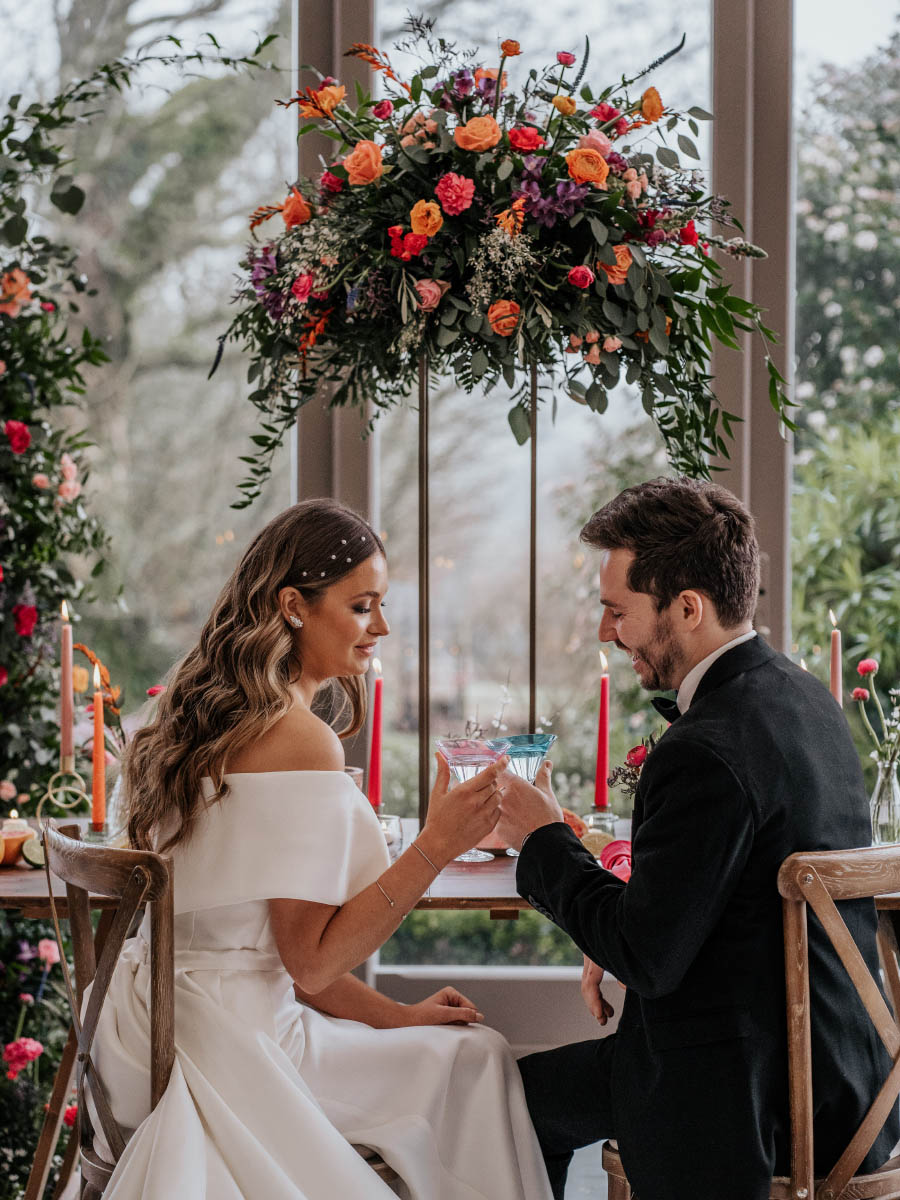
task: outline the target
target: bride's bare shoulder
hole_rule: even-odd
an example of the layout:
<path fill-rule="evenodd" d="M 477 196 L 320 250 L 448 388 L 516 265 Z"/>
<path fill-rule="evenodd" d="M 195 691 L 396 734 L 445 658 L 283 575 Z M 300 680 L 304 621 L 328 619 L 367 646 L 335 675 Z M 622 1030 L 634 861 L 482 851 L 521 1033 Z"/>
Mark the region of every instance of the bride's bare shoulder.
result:
<path fill-rule="evenodd" d="M 262 736 L 235 755 L 228 758 L 227 769 L 228 773 L 286 771 L 295 770 L 342 771 L 345 764 L 343 746 L 334 730 L 309 710 L 296 705 Z"/>

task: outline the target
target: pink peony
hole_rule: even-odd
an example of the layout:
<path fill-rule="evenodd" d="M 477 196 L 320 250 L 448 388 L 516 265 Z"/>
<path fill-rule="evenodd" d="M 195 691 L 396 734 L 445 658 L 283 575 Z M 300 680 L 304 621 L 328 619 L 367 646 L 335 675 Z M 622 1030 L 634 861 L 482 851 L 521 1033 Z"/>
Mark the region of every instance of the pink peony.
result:
<path fill-rule="evenodd" d="M 628 751 L 625 758 L 626 765 L 633 767 L 641 767 L 647 758 L 648 751 L 645 745 L 639 744 Z"/>
<path fill-rule="evenodd" d="M 863 677 L 870 675 L 874 675 L 878 671 L 879 665 L 876 659 L 871 658 L 867 658 L 860 661 L 857 667 L 858 674 Z"/>
<path fill-rule="evenodd" d="M 419 298 L 418 307 L 425 312 L 432 312 L 437 306 L 450 285 L 446 282 L 432 279 L 417 280 L 414 285 Z"/>
<path fill-rule="evenodd" d="M 589 133 L 582 136 L 577 143 L 578 148 L 597 150 L 604 157 L 611 152 L 613 148 L 612 143 L 608 137 L 600 130 L 591 130 Z"/>
<path fill-rule="evenodd" d="M 474 196 L 475 185 L 472 179 L 452 172 L 448 172 L 442 176 L 435 187 L 435 191 L 442 209 L 448 215 L 453 216 L 458 215 L 470 207 Z"/>
<path fill-rule="evenodd" d="M 576 59 L 575 55 L 569 52 L 561 51 L 556 54 L 557 62 L 564 67 L 570 67 L 575 63 Z"/>
<path fill-rule="evenodd" d="M 868 689 L 861 687 L 857 687 L 852 690 L 851 696 L 855 701 L 865 702 L 869 700 L 870 696 Z"/>
<path fill-rule="evenodd" d="M 31 440 L 31 434 L 26 424 L 16 420 L 10 419 L 5 422 L 4 431 L 9 441 L 13 454 L 21 454 L 29 447 Z"/>
<path fill-rule="evenodd" d="M 23 637 L 30 637 L 37 622 L 38 612 L 35 606 L 17 603 L 12 610 L 17 635 Z"/>
<path fill-rule="evenodd" d="M 0 782 L 0 800 L 9 802 L 14 799 L 17 793 L 16 786 L 9 780 L 5 779 Z"/>
<path fill-rule="evenodd" d="M 74 501 L 79 495 L 81 491 L 81 483 L 77 480 L 64 480 L 58 485 L 57 492 L 58 496 L 64 501 L 69 502 Z"/>
<path fill-rule="evenodd" d="M 21 1037 L 6 1045 L 3 1051 L 2 1058 L 8 1067 L 7 1078 L 14 1081 L 20 1072 L 31 1062 L 38 1058 L 43 1052 L 43 1045 L 34 1039 L 27 1037 Z"/>
<path fill-rule="evenodd" d="M 78 472 L 78 468 L 76 463 L 68 453 L 63 453 L 60 460 L 61 473 L 64 480 L 69 481 L 73 481 L 77 478 Z"/>
<path fill-rule="evenodd" d="M 45 938 L 38 941 L 38 955 L 46 968 L 48 968 L 60 962 L 60 955 L 58 945 L 55 939 Z"/>
<path fill-rule="evenodd" d="M 314 277 L 312 273 L 308 273 L 299 276 L 295 279 L 291 287 L 292 294 L 296 300 L 302 304 L 306 302 L 310 295 L 312 288 Z"/>
<path fill-rule="evenodd" d="M 41 490 L 47 489 L 50 485 L 50 479 L 45 473 L 36 473 L 32 478 L 32 485 Z"/>
<path fill-rule="evenodd" d="M 146 693 L 148 697 L 154 697 L 163 693 L 167 690 L 165 685 L 154 685 L 148 688 Z"/>
<path fill-rule="evenodd" d="M 584 265 L 579 265 L 570 269 L 567 276 L 568 282 L 573 286 L 583 289 L 588 288 L 594 281 L 595 277 L 593 271 L 588 267 Z"/>
<path fill-rule="evenodd" d="M 603 346 L 603 350 L 608 353 L 612 353 L 621 348 L 622 344 L 621 339 L 615 336 L 608 336 L 604 339 Z"/>
<path fill-rule="evenodd" d="M 381 120 L 387 119 L 393 114 L 394 106 L 390 100 L 386 99 L 376 104 L 372 109 L 372 113 L 375 118 Z"/>
<path fill-rule="evenodd" d="M 78 1109 L 77 1103 L 74 1103 L 66 1107 L 63 1117 L 63 1124 L 71 1129 L 74 1126 L 77 1119 Z"/>

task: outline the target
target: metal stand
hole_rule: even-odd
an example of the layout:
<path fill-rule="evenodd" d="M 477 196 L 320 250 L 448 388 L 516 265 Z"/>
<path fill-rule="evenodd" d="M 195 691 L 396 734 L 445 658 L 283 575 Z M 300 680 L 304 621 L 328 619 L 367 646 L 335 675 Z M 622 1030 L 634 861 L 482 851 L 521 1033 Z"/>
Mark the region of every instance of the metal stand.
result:
<path fill-rule="evenodd" d="M 427 814 L 430 785 L 430 607 L 429 575 L 430 559 L 429 512 L 429 469 L 428 446 L 429 422 L 428 363 L 427 356 L 422 355 L 419 360 L 418 398 L 419 408 L 418 469 L 418 502 L 419 564 L 418 660 L 419 666 L 418 699 L 419 820 L 421 828 Z"/>

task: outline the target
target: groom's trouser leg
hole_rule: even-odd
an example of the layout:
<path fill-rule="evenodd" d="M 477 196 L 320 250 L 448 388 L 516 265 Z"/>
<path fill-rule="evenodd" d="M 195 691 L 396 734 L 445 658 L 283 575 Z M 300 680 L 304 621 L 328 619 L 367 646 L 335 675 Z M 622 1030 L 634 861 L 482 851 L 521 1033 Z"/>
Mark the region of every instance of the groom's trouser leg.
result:
<path fill-rule="evenodd" d="M 581 1042 L 526 1056 L 518 1060 L 529 1110 L 545 1160 L 555 1200 L 563 1200 L 567 1172 L 573 1154 L 576 1149 L 615 1135 L 612 1100 L 612 1068 L 615 1034 L 605 1038 Z"/>

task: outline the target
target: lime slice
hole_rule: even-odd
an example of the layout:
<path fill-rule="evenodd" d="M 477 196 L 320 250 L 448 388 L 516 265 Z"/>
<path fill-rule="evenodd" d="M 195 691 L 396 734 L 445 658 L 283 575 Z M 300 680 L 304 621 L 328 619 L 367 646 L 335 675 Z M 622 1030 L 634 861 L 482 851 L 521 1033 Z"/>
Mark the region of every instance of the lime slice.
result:
<path fill-rule="evenodd" d="M 604 847 L 615 839 L 611 835 L 599 830 L 590 830 L 581 837 L 582 844 L 598 859 Z"/>
<path fill-rule="evenodd" d="M 21 850 L 21 855 L 28 865 L 34 868 L 43 868 L 45 861 L 43 846 L 40 838 L 36 835 L 27 839 L 23 844 Z"/>

